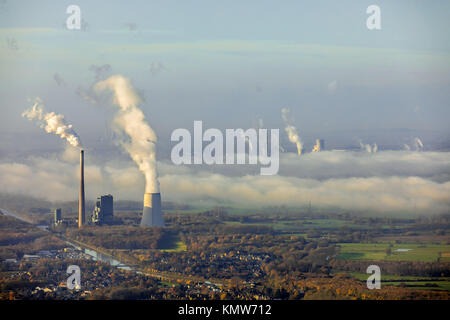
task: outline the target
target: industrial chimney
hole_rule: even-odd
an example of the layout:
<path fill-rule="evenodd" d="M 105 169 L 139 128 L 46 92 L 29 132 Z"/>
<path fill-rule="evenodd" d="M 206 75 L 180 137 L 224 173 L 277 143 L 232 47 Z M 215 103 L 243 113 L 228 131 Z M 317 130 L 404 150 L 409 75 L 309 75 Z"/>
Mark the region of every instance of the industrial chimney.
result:
<path fill-rule="evenodd" d="M 79 200 L 79 210 L 78 225 L 80 229 L 85 223 L 85 202 L 84 181 L 84 150 L 80 150 L 80 179 Z"/>
<path fill-rule="evenodd" d="M 144 193 L 144 199 L 143 214 L 140 226 L 151 226 L 164 227 L 164 223 L 162 215 L 161 206 L 161 197 L 160 193 Z"/>

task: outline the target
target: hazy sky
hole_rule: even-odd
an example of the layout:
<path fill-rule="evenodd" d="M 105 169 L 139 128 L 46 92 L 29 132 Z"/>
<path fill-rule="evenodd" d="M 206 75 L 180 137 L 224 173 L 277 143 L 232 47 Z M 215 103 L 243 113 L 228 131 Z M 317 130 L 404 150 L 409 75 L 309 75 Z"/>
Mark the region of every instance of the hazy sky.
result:
<path fill-rule="evenodd" d="M 289 1 L 258 1 L 60 1 L 2 1 L 0 5 L 0 45 L 1 149 L 11 148 L 11 133 L 16 133 L 14 145 L 46 144 L 50 147 L 55 137 L 44 137 L 45 133 L 20 117 L 21 112 L 32 104 L 26 100 L 41 97 L 49 111 L 61 112 L 72 122 L 85 144 L 93 146 L 107 139 L 110 109 L 87 102 L 77 92 L 89 89 L 96 79 L 116 73 L 129 77 L 146 102 L 141 106 L 160 139 L 161 149 L 169 149 L 169 136 L 173 129 L 180 127 L 191 128 L 193 120 L 204 120 L 207 127 L 229 128 L 254 126 L 258 118 L 262 118 L 266 127 L 275 128 L 283 127 L 279 111 L 284 107 L 290 108 L 301 136 L 310 145 L 316 137 L 326 138 L 330 147 L 357 145 L 358 138 L 389 147 L 400 146 L 419 134 L 427 147 L 431 143 L 445 144 L 450 135 L 449 127 L 450 41 L 448 36 L 450 3 L 446 1 Z M 84 30 L 72 31 L 65 29 L 66 9 L 71 4 L 80 5 Z M 366 28 L 366 8 L 371 4 L 380 5 L 382 30 L 371 31 Z M 106 65 L 96 76 L 91 65 L 99 68 Z"/>
<path fill-rule="evenodd" d="M 158 137 L 157 156 L 163 200 L 209 200 L 252 204 L 305 206 L 311 201 L 317 205 L 386 212 L 442 213 L 449 211 L 450 169 L 450 133 L 448 122 L 450 118 L 450 40 L 449 1 L 380 0 L 241 1 L 0 1 L 0 177 L 2 192 L 21 193 L 63 200 L 76 198 L 78 152 L 55 135 L 49 134 L 20 115 L 39 97 L 46 110 L 62 114 L 79 135 L 86 150 L 86 182 L 88 198 L 112 192 L 116 199 L 141 199 L 144 191 L 143 176 L 128 154 L 115 144 L 111 123 L 115 112 L 109 96 L 93 96 L 92 86 L 116 73 L 128 78 L 143 101 L 139 105 Z M 175 128 L 192 128 L 194 120 L 203 120 L 205 128 L 251 128 L 263 121 L 265 128 L 280 128 L 281 144 L 289 153 L 282 153 L 279 176 L 259 177 L 255 168 L 246 166 L 221 166 L 176 167 L 170 163 L 170 135 Z M 311 150 L 316 138 L 324 138 L 326 149 L 359 147 L 359 142 L 378 145 L 379 153 L 331 151 L 297 157 L 295 146 L 287 140 L 281 113 L 281 108 L 288 108 L 307 152 Z M 66 9 L 71 3 L 81 7 L 82 30 L 76 31 L 66 29 Z M 368 30 L 366 8 L 374 3 L 381 7 L 381 30 Z M 413 142 L 419 136 L 424 144 L 423 151 L 414 151 Z M 385 151 L 404 149 L 404 144 L 411 146 L 411 151 Z"/>

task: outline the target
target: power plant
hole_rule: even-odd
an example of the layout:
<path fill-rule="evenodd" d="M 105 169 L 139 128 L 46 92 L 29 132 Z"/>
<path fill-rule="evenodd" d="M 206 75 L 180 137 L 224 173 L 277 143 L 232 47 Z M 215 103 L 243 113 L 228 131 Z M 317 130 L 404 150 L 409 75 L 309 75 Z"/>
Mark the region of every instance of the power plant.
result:
<path fill-rule="evenodd" d="M 85 223 L 85 200 L 84 179 L 84 150 L 80 150 L 80 179 L 79 200 L 79 208 L 78 223 L 78 227 L 81 228 Z"/>
<path fill-rule="evenodd" d="M 131 138 L 121 144 L 144 175 L 146 180 L 146 192 L 144 196 L 144 205 L 141 226 L 164 226 L 161 208 L 161 196 L 159 192 L 159 185 L 156 167 L 156 145 L 157 137 L 154 131 L 145 120 L 144 114 L 138 105 L 141 100 L 128 79 L 120 75 L 113 75 L 107 79 L 96 83 L 94 87 L 95 91 L 111 90 L 114 94 L 113 105 L 117 105 L 121 109 L 116 114 L 117 131 L 127 135 Z M 64 115 L 45 111 L 41 99 L 36 98 L 33 106 L 23 112 L 22 116 L 35 121 L 49 133 L 53 133 L 64 139 L 71 145 L 80 149 L 80 177 L 78 211 L 78 219 L 70 218 L 70 225 L 78 223 L 80 229 L 88 223 L 100 224 L 113 221 L 113 199 L 111 195 L 103 196 L 98 199 L 92 215 L 86 220 L 85 203 L 84 164 L 84 151 L 79 137 L 70 124 L 65 121 Z M 60 211 L 56 211 L 54 219 L 56 225 L 65 220 L 60 217 Z"/>
<path fill-rule="evenodd" d="M 142 227 L 153 226 L 160 227 L 164 227 L 164 223 L 162 215 L 161 206 L 161 197 L 160 193 L 145 193 L 144 195 L 143 214 L 140 225 Z"/>
<path fill-rule="evenodd" d="M 57 208 L 56 210 L 55 208 L 54 215 L 54 223 L 55 225 L 59 224 L 62 220 L 62 212 L 61 208 Z"/>
<path fill-rule="evenodd" d="M 98 197 L 95 206 L 94 210 L 91 217 L 91 222 L 94 224 L 102 225 L 103 224 L 112 222 L 114 213 L 113 196 L 109 194 L 102 196 Z"/>
<path fill-rule="evenodd" d="M 162 215 L 161 194 L 159 193 L 144 193 L 143 212 L 142 218 L 139 226 L 148 227 L 164 227 L 164 223 Z M 113 219 L 113 195 L 106 195 L 98 198 L 91 219 L 92 223 L 97 224 L 110 223 Z M 84 150 L 80 150 L 80 178 L 79 199 L 78 222 L 78 227 L 81 228 L 86 224 L 85 207 L 84 169 Z"/>
<path fill-rule="evenodd" d="M 325 146 L 324 139 L 316 139 L 316 143 L 312 150 L 312 152 L 319 152 L 324 150 L 325 148 Z"/>

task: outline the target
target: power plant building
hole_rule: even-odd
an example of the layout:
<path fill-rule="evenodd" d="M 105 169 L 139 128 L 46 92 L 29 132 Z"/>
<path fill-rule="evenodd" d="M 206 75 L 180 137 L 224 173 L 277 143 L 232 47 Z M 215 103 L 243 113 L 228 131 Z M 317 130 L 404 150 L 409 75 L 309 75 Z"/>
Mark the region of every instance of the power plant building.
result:
<path fill-rule="evenodd" d="M 113 200 L 113 196 L 109 194 L 110 195 L 106 195 L 98 197 L 96 203 L 91 219 L 92 223 L 96 224 L 100 224 L 109 223 L 113 220 L 114 210 Z"/>
<path fill-rule="evenodd" d="M 320 146 L 320 150 L 322 151 L 325 150 L 325 143 L 324 139 L 320 139 L 319 142 Z"/>
<path fill-rule="evenodd" d="M 57 208 L 56 210 L 55 208 L 54 215 L 54 224 L 57 225 L 61 223 L 62 221 L 62 212 L 61 208 Z"/>

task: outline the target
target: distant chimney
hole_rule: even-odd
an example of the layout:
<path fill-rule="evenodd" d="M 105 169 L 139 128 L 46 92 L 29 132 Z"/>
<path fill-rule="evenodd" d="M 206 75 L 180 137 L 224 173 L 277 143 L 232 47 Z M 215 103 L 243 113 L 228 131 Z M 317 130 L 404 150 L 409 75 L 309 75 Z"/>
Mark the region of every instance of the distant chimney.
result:
<path fill-rule="evenodd" d="M 84 180 L 84 150 L 80 150 L 80 179 L 79 200 L 79 210 L 78 225 L 80 229 L 85 223 L 85 201 Z"/>

